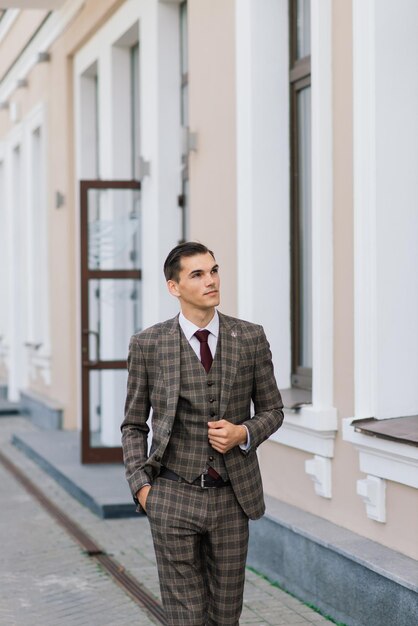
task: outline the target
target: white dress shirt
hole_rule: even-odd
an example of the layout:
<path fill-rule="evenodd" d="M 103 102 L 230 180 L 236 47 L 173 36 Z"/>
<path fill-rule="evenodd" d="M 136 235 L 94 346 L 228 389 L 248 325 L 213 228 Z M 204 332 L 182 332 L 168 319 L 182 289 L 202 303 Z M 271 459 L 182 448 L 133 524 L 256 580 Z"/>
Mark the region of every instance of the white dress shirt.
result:
<path fill-rule="evenodd" d="M 215 358 L 217 344 L 219 333 L 219 316 L 216 310 L 214 316 L 207 326 L 204 329 L 197 326 L 186 318 L 181 311 L 179 315 L 179 323 L 184 334 L 187 340 L 199 359 L 200 361 L 200 343 L 195 334 L 196 330 L 209 330 L 208 343 L 213 359 Z"/>
<path fill-rule="evenodd" d="M 181 311 L 179 315 L 179 324 L 187 340 L 200 361 L 200 343 L 195 334 L 198 330 L 209 330 L 208 343 L 213 358 L 214 360 L 216 351 L 219 333 L 219 316 L 216 309 L 215 313 L 211 321 L 203 328 L 198 327 L 192 322 L 186 318 Z M 238 446 L 245 452 L 250 446 L 250 438 L 248 428 L 244 425 L 247 432 L 247 442 Z"/>

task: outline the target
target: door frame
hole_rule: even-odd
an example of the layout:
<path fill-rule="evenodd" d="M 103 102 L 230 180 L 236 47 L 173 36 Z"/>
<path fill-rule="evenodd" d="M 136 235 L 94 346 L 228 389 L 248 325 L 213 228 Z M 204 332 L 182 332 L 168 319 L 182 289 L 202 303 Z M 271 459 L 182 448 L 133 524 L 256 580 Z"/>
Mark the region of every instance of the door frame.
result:
<path fill-rule="evenodd" d="M 89 299 L 88 286 L 90 280 L 99 279 L 126 279 L 141 280 L 141 269 L 129 270 L 118 269 L 112 270 L 90 270 L 88 264 L 88 193 L 90 189 L 126 189 L 141 190 L 141 183 L 136 180 L 80 180 L 80 249 L 81 271 L 81 401 L 82 418 L 81 423 L 81 460 L 82 464 L 97 463 L 121 463 L 123 459 L 121 446 L 109 447 L 92 447 L 90 443 L 90 384 L 89 380 L 90 371 L 97 370 L 114 369 L 121 370 L 127 367 L 126 360 L 100 361 L 89 361 Z"/>

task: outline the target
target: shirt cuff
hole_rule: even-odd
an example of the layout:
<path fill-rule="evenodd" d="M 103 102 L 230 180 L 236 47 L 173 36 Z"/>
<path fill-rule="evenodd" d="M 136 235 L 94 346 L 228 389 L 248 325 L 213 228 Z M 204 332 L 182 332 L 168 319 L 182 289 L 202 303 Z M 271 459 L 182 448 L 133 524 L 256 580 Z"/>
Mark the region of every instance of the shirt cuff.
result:
<path fill-rule="evenodd" d="M 248 428 L 243 423 L 242 426 L 246 429 L 247 435 L 247 440 L 245 444 L 239 444 L 240 449 L 243 451 L 248 451 L 251 445 L 250 436 Z"/>

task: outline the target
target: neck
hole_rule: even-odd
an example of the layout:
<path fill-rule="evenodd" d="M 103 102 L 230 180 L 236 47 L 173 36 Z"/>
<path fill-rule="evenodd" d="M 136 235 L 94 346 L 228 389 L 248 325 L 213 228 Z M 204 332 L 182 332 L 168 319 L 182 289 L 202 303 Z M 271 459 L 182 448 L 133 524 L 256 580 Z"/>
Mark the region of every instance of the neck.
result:
<path fill-rule="evenodd" d="M 215 314 L 215 308 L 203 311 L 199 310 L 184 310 L 182 307 L 182 312 L 185 318 L 200 328 L 204 328 L 210 323 L 213 318 Z"/>

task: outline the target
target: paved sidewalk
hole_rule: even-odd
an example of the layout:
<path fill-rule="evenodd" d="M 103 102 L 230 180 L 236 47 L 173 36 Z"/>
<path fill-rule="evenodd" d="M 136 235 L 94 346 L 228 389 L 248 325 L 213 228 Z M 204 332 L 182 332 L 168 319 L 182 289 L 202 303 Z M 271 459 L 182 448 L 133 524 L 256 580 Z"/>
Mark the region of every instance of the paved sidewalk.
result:
<path fill-rule="evenodd" d="M 1 503 L 0 524 L 1 557 L 0 578 L 0 626 L 97 626 L 152 625 L 158 623 L 123 592 L 91 558 L 87 556 L 66 532 L 16 480 L 0 464 L 0 499 Z M 0 417 L 0 449 L 16 465 L 52 500 L 88 533 L 109 555 L 113 556 L 156 597 L 160 598 L 154 553 L 147 519 L 143 517 L 105 520 L 99 518 L 75 500 L 41 469 L 10 443 L 12 434 L 35 428 L 23 417 Z M 243 626 L 283 626 L 297 624 L 331 624 L 328 620 L 256 574 L 247 569 L 243 614 L 239 623 Z"/>

